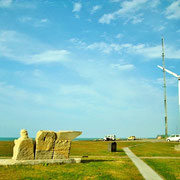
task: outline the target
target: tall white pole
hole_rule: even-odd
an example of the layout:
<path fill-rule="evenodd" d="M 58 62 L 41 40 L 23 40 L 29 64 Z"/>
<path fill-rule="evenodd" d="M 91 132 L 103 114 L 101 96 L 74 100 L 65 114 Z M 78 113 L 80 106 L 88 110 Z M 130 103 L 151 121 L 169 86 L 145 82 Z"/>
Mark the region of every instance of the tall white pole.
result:
<path fill-rule="evenodd" d="M 179 103 L 179 120 L 178 127 L 179 125 L 178 129 L 179 133 L 180 133 L 180 77 L 178 77 L 178 89 Z"/>
<path fill-rule="evenodd" d="M 180 75 L 179 75 L 175 73 L 170 71 L 171 70 L 165 69 L 165 68 L 158 65 L 159 68 L 163 70 L 164 73 L 165 71 L 174 76 L 177 78 L 178 78 L 178 98 L 179 112 L 179 117 L 177 129 L 180 134 Z M 164 83 L 165 81 L 165 75 L 164 77 Z M 166 121 L 166 115 L 165 117 L 165 123 Z M 167 84 L 164 84 L 164 88 L 165 86 Z M 165 110 L 167 113 L 166 109 L 165 107 Z M 164 94 L 165 96 L 165 93 Z"/>
<path fill-rule="evenodd" d="M 163 73 L 164 87 L 164 103 L 165 117 L 165 135 L 167 138 L 168 134 L 168 124 L 167 109 L 167 105 L 166 90 L 166 79 L 165 64 L 165 60 L 164 45 L 164 39 L 162 36 L 162 57 L 163 69 Z"/>
<path fill-rule="evenodd" d="M 180 105 L 180 77 L 178 77 L 178 90 L 179 102 L 179 107 Z"/>

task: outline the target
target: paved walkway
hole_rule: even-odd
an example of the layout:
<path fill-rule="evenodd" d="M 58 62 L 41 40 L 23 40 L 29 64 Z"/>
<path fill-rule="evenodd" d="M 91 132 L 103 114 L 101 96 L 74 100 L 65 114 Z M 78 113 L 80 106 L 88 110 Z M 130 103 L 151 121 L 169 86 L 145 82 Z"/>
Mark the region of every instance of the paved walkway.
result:
<path fill-rule="evenodd" d="M 140 172 L 145 179 L 146 180 L 163 180 L 152 168 L 145 163 L 139 158 L 127 147 L 125 148 L 123 148 L 123 149 L 127 155 L 133 162 Z"/>

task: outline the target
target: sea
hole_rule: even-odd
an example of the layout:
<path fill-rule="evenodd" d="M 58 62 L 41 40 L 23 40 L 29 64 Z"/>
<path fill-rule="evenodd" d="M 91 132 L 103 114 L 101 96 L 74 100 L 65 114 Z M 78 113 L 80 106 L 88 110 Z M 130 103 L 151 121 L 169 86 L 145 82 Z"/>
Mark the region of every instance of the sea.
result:
<path fill-rule="evenodd" d="M 76 138 L 72 141 L 91 141 L 101 139 L 103 138 Z M 20 138 L 18 137 L 0 137 L 0 141 L 15 141 L 13 140 Z M 31 138 L 34 139 L 35 141 L 35 138 Z"/>

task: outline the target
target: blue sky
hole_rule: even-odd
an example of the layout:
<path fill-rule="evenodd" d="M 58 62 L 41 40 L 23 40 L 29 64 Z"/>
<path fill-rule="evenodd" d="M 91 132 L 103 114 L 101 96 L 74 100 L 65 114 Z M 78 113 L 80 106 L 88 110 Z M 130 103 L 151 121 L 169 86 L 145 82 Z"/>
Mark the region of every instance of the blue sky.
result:
<path fill-rule="evenodd" d="M 154 137 L 158 134 L 164 134 L 163 74 L 157 65 L 162 65 L 161 53 L 161 38 L 163 34 L 165 41 L 165 56 L 166 68 L 180 75 L 180 0 L 88 0 L 84 1 L 62 0 L 0 0 L 0 110 L 1 114 L 0 137 L 6 137 L 19 136 L 19 131 L 23 128 L 27 129 L 31 137 L 35 137 L 37 130 L 78 130 L 83 131 L 82 137 L 103 137 L 108 134 L 115 134 L 119 137 L 126 137 L 133 135 L 140 137 Z M 177 79 L 167 74 L 168 130 L 169 134 L 177 132 L 178 124 L 178 100 Z"/>

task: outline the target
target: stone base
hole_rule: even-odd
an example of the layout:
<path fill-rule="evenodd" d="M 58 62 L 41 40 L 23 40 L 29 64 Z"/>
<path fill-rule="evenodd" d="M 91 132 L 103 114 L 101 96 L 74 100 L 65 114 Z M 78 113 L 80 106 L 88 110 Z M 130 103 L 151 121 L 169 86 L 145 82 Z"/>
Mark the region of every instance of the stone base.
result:
<path fill-rule="evenodd" d="M 38 160 L 22 160 L 6 159 L 0 159 L 0 166 L 3 165 L 29 165 L 44 164 L 66 164 L 75 163 L 79 163 L 81 162 L 81 158 L 70 158 L 68 159 L 54 159 Z"/>

